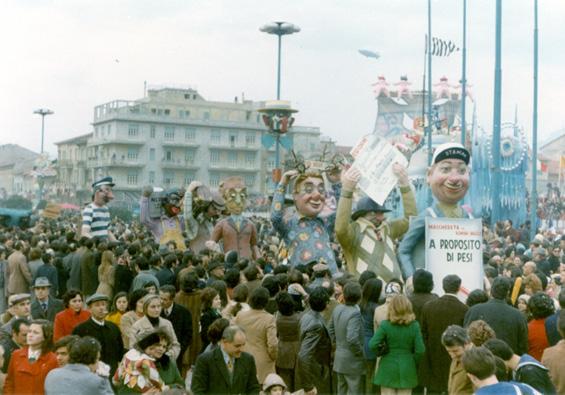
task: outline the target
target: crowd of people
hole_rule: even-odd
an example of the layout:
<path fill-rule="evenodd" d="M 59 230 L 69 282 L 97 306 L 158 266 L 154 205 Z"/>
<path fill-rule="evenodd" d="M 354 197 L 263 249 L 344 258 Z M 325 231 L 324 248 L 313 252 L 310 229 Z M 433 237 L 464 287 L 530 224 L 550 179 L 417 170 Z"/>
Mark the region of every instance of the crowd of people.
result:
<path fill-rule="evenodd" d="M 292 171 L 285 173 L 273 198 L 271 218 L 241 216 L 246 190 L 234 179 L 222 198 L 214 195 L 207 210 L 191 217 L 195 185 L 168 195 L 168 214 L 147 227 L 151 190 L 144 195 L 146 207 L 141 220 L 128 223 L 110 217 L 106 204 L 112 199 L 112 180 L 109 176 L 93 184 L 93 201 L 82 214 L 80 226 L 74 217 L 64 216 L 54 220 L 41 220 L 32 229 L 0 228 L 0 261 L 1 269 L 0 389 L 6 394 L 125 394 L 129 393 L 206 394 L 412 394 L 565 393 L 565 266 L 565 236 L 548 229 L 530 240 L 528 227 L 515 228 L 509 220 L 483 229 L 484 288 L 466 291 L 456 273 L 438 279 L 415 262 L 413 266 L 397 262 L 393 247 L 412 226 L 408 219 L 416 208 L 404 168 L 397 166 L 395 170 L 407 218 L 386 219 L 386 208 L 366 198 L 352 211 L 351 197 L 360 176 L 353 168 L 330 176 Z M 320 218 L 328 179 L 338 200 L 337 215 Z M 438 168 L 453 159 L 464 164 L 468 157 L 452 148 L 433 157 Z M 463 218 L 466 214 L 457 206 L 438 205 L 436 209 Z M 295 210 L 291 210 L 284 196 L 287 185 L 291 185 Z M 465 168 L 453 166 L 454 177 L 463 177 Z M 434 282 L 441 282 L 442 297 L 433 293 Z M 184 217 L 177 217 L 184 203 Z M 386 259 L 394 260 L 394 265 L 383 264 Z M 369 238 L 375 247 L 367 248 Z"/>

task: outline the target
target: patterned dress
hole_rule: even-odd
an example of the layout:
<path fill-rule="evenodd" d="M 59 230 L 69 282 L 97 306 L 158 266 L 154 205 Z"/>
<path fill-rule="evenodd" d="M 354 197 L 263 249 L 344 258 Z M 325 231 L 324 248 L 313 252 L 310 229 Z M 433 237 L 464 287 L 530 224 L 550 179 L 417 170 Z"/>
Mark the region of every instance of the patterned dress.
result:
<path fill-rule="evenodd" d="M 274 194 L 271 210 L 271 220 L 274 228 L 285 242 L 289 252 L 289 264 L 293 266 L 323 259 L 333 274 L 337 272 L 337 266 L 334 254 L 331 245 L 331 235 L 333 235 L 335 220 L 335 213 L 323 218 L 319 216 L 312 218 L 303 216 L 297 213 L 285 218 L 284 214 L 284 200 L 285 186 L 279 184 Z M 336 199 L 339 200 L 340 185 L 335 183 L 332 187 L 336 196 Z"/>

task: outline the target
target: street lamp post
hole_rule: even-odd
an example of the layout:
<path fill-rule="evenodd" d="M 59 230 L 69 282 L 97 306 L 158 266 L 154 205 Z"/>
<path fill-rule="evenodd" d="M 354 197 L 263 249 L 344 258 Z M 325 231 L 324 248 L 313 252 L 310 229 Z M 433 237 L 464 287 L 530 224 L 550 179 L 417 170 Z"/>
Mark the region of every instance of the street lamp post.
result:
<path fill-rule="evenodd" d="M 42 119 L 41 138 L 41 154 L 43 154 L 44 150 L 44 120 L 46 115 L 50 115 L 55 113 L 51 109 L 41 108 L 36 110 L 32 113 L 41 115 Z"/>
<path fill-rule="evenodd" d="M 260 31 L 278 36 L 278 50 L 277 83 L 277 100 L 280 100 L 281 60 L 281 39 L 283 35 L 288 35 L 300 32 L 300 28 L 292 23 L 284 22 L 275 22 L 264 25 L 260 29 Z M 276 134 L 275 147 L 275 168 L 278 169 L 280 164 L 280 138 L 279 134 Z"/>

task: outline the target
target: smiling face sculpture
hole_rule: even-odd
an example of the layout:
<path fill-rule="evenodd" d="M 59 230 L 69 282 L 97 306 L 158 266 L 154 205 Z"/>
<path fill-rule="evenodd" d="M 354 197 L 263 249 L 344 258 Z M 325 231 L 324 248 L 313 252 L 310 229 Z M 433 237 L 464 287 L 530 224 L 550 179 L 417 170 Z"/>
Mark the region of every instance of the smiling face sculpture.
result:
<path fill-rule="evenodd" d="M 455 205 L 464 198 L 469 186 L 469 169 L 468 165 L 470 156 L 468 151 L 460 144 L 450 143 L 440 145 L 436 150 L 432 161 L 433 165 L 429 170 L 427 176 L 427 181 L 431 189 L 433 194 L 439 202 L 449 205 Z"/>
<path fill-rule="evenodd" d="M 323 210 L 326 197 L 326 193 L 324 181 L 320 174 L 304 174 L 297 179 L 295 183 L 293 197 L 298 212 L 303 216 L 312 218 L 317 216 Z"/>

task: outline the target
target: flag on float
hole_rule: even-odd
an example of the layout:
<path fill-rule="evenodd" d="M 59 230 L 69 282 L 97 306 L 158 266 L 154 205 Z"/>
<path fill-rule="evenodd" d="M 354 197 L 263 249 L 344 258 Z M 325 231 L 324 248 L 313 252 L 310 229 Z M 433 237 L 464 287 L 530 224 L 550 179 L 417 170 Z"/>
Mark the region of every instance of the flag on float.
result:
<path fill-rule="evenodd" d="M 445 57 L 449 56 L 453 53 L 459 51 L 460 49 L 455 43 L 455 42 L 451 40 L 447 40 L 440 38 L 436 37 L 432 37 L 431 50 L 431 56 Z M 426 36 L 426 54 L 428 50 L 427 47 L 428 43 L 427 34 Z"/>

